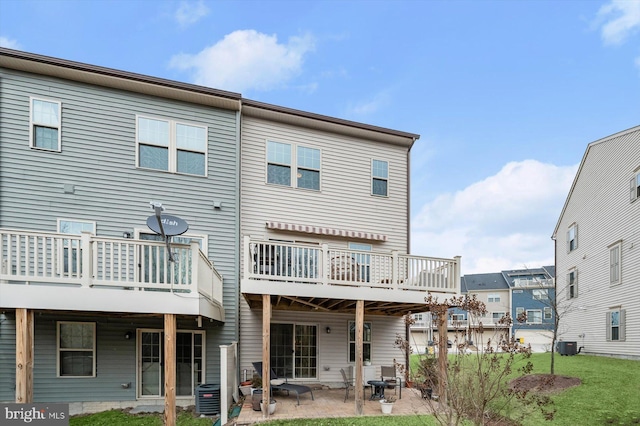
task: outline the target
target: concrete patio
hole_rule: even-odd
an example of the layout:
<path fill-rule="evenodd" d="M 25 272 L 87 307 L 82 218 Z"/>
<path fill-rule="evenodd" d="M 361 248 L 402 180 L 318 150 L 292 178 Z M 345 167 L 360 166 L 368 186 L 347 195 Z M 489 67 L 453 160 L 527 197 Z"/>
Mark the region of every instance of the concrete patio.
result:
<path fill-rule="evenodd" d="M 350 391 L 348 400 L 344 403 L 345 389 L 313 389 L 314 401 L 309 394 L 300 395 L 300 403 L 298 407 L 295 395 L 290 395 L 275 393 L 273 397 L 277 402 L 275 413 L 269 417 L 270 420 L 348 417 L 355 417 L 355 410 L 354 391 Z M 422 399 L 419 391 L 412 388 L 402 388 L 402 397 L 395 402 L 391 416 L 408 415 L 429 415 L 432 411 L 427 401 Z M 248 396 L 244 402 L 239 416 L 229 423 L 239 425 L 250 425 L 265 421 L 261 411 L 253 411 L 251 396 Z M 364 404 L 364 416 L 382 416 L 379 400 L 369 400 L 369 393 L 367 389 Z M 393 390 L 387 390 L 386 396 L 396 396 Z M 432 401 L 434 405 L 438 403 Z"/>

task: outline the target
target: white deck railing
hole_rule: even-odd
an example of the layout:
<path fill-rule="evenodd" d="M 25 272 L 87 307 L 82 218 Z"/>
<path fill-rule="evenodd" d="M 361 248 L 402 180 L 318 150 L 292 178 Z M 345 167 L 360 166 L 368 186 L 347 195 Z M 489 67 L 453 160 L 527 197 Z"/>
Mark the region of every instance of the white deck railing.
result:
<path fill-rule="evenodd" d="M 170 290 L 187 293 L 198 292 L 212 300 L 222 302 L 222 278 L 205 255 L 200 251 L 197 241 L 190 244 L 171 244 L 175 262 L 168 262 L 166 245 L 162 242 L 99 237 L 86 233 L 79 235 L 0 229 L 0 283 L 10 282 L 77 285 L 87 287 L 99 286 L 132 289 L 149 289 Z"/>
<path fill-rule="evenodd" d="M 358 286 L 423 291 L 433 291 L 456 294 L 459 290 L 460 270 L 460 258 L 451 259 L 424 257 L 396 253 L 383 253 L 368 251 L 331 249 L 326 245 L 309 245 L 257 240 L 244 236 L 243 275 L 245 279 L 291 282 L 307 284 Z"/>

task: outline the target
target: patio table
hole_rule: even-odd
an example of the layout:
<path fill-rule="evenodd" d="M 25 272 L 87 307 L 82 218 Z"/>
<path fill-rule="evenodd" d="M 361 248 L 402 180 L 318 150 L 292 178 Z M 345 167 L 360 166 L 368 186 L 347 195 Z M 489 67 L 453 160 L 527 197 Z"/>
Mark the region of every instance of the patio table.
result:
<path fill-rule="evenodd" d="M 387 383 L 383 381 L 377 380 L 369 380 L 367 383 L 372 386 L 372 391 L 370 399 L 371 400 L 375 399 L 373 398 L 383 399 L 385 398 L 384 394 L 384 390 L 387 385 Z"/>

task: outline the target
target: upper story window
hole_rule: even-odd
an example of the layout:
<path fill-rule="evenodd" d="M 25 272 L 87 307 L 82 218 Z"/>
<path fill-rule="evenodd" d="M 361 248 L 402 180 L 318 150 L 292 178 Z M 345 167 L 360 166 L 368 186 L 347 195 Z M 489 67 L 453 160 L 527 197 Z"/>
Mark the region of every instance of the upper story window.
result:
<path fill-rule="evenodd" d="M 35 148 L 61 152 L 61 102 L 35 98 L 30 98 L 30 147 Z"/>
<path fill-rule="evenodd" d="M 633 176 L 630 180 L 630 201 L 633 202 L 637 199 L 640 198 L 640 171 L 636 171 Z"/>
<path fill-rule="evenodd" d="M 505 316 L 505 312 L 494 312 L 493 311 L 492 316 L 493 323 L 497 323 Z"/>
<path fill-rule="evenodd" d="M 532 296 L 534 300 L 548 300 L 548 290 L 546 289 L 535 289 L 533 290 L 532 291 Z"/>
<path fill-rule="evenodd" d="M 625 341 L 626 315 L 625 316 L 626 311 L 623 309 L 613 309 L 606 313 L 607 321 L 606 337 L 607 341 Z"/>
<path fill-rule="evenodd" d="M 57 372 L 59 377 L 95 377 L 96 355 L 96 342 L 95 335 L 96 327 L 95 323 L 85 322 L 71 322 L 61 321 L 57 323 L 57 340 L 58 354 Z"/>
<path fill-rule="evenodd" d="M 320 150 L 318 149 L 271 141 L 267 141 L 267 183 L 280 185 L 320 191 L 320 179 L 321 159 Z M 295 169 L 295 177 L 292 176 Z"/>
<path fill-rule="evenodd" d="M 500 295 L 498 294 L 489 294 L 488 297 L 488 301 L 489 303 L 496 302 L 500 302 Z"/>
<path fill-rule="evenodd" d="M 542 311 L 540 310 L 527 310 L 526 312 L 527 320 L 527 324 L 541 324 L 542 322 Z"/>
<path fill-rule="evenodd" d="M 372 162 L 372 194 L 378 196 L 388 196 L 388 170 L 389 166 L 387 161 L 377 160 L 373 159 Z"/>
<path fill-rule="evenodd" d="M 615 285 L 620 283 L 621 275 L 621 241 L 609 247 L 610 249 L 610 266 L 609 264 L 610 272 L 610 284 Z"/>
<path fill-rule="evenodd" d="M 577 228 L 577 224 L 573 223 L 569 228 L 567 232 L 567 252 L 570 252 L 578 248 L 577 247 L 578 242 L 577 235 L 578 230 Z"/>
<path fill-rule="evenodd" d="M 544 318 L 545 320 L 549 320 L 552 319 L 552 308 L 550 307 L 545 307 L 543 308 L 544 314 Z"/>
<path fill-rule="evenodd" d="M 178 173 L 206 176 L 207 152 L 207 127 L 168 120 L 138 116 L 136 139 L 138 159 L 138 167 Z"/>
<path fill-rule="evenodd" d="M 577 269 L 573 269 L 569 271 L 566 277 L 567 299 L 576 298 L 578 296 Z"/>

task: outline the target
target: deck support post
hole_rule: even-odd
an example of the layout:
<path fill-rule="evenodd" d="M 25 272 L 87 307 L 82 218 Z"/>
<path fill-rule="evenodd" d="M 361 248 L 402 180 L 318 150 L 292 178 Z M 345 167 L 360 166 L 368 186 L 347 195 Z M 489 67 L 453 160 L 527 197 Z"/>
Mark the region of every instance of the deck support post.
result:
<path fill-rule="evenodd" d="M 438 376 L 438 402 L 445 404 L 447 403 L 447 397 L 446 393 L 447 385 L 447 368 L 448 360 L 447 356 L 448 352 L 447 340 L 448 342 L 447 327 L 447 306 L 442 306 L 438 311 L 438 368 L 439 372 Z"/>
<path fill-rule="evenodd" d="M 15 397 L 16 403 L 33 403 L 33 363 L 34 315 L 33 310 L 23 308 L 19 308 L 15 310 L 16 318 L 16 392 Z"/>
<path fill-rule="evenodd" d="M 355 333 L 356 341 L 355 377 L 354 389 L 355 397 L 355 414 L 359 416 L 364 414 L 364 394 L 363 371 L 363 346 L 364 324 L 364 300 L 357 300 L 356 303 Z"/>
<path fill-rule="evenodd" d="M 270 333 L 271 311 L 271 297 L 267 294 L 262 294 L 263 314 L 263 327 L 262 370 L 262 382 L 263 418 L 268 418 L 269 416 L 268 410 L 270 399 L 271 386 L 270 383 L 270 373 L 271 369 L 270 364 Z"/>
<path fill-rule="evenodd" d="M 164 314 L 164 334 L 165 338 L 164 347 L 165 396 L 164 423 L 165 426 L 176 426 L 176 314 Z"/>

